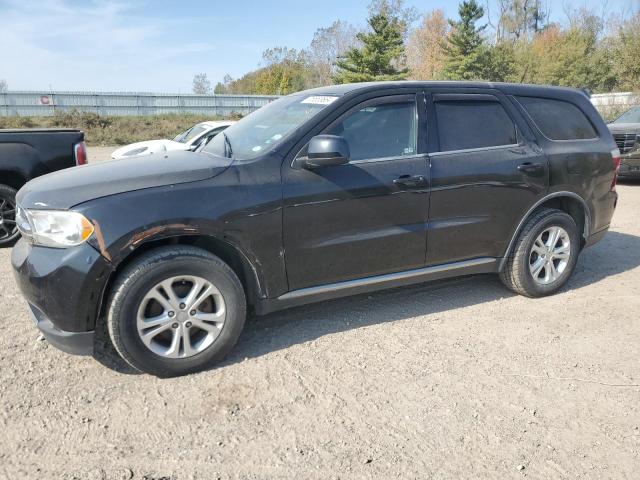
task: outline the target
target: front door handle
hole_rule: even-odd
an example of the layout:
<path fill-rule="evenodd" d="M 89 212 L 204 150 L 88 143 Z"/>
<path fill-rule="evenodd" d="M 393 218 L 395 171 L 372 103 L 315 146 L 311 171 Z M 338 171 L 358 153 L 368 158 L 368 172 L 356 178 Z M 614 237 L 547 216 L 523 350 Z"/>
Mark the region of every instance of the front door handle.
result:
<path fill-rule="evenodd" d="M 419 175 L 412 176 L 408 175 L 404 175 L 397 178 L 392 181 L 395 185 L 407 187 L 418 187 L 422 186 L 426 184 L 426 177 Z"/>
<path fill-rule="evenodd" d="M 525 162 L 517 167 L 518 171 L 519 171 L 525 174 L 533 176 L 537 176 L 541 175 L 544 171 L 544 165 L 541 163 L 537 163 Z"/>

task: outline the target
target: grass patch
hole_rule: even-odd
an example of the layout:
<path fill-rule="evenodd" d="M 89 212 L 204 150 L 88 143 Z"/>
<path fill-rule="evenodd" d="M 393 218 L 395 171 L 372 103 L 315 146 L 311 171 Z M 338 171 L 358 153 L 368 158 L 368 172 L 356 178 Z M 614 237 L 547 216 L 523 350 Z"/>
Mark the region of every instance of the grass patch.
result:
<path fill-rule="evenodd" d="M 218 117 L 195 115 L 126 116 L 102 116 L 91 112 L 69 111 L 46 117 L 0 117 L 0 128 L 50 128 L 54 127 L 75 128 L 84 131 L 86 141 L 89 146 L 107 146 L 124 145 L 140 141 L 165 138 L 170 139 L 197 123 L 208 120 L 222 120 L 222 117 Z M 233 118 L 240 119 L 240 115 Z"/>

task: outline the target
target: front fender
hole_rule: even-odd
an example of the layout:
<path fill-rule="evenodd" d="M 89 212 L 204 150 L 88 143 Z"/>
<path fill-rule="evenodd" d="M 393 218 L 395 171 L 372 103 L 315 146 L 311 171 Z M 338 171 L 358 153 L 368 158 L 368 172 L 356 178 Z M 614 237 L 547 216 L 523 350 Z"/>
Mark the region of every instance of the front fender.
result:
<path fill-rule="evenodd" d="M 89 242 L 116 268 L 137 251 L 151 243 L 165 241 L 172 238 L 209 239 L 226 244 L 244 258 L 255 273 L 261 292 L 261 296 L 278 296 L 286 291 L 287 286 L 282 247 L 282 219 L 280 189 L 268 194 L 274 198 L 270 201 L 263 195 L 241 195 L 237 186 L 224 186 L 211 179 L 206 181 L 135 191 L 103 198 L 77 206 L 73 209 L 84 214 L 94 225 L 95 231 Z"/>

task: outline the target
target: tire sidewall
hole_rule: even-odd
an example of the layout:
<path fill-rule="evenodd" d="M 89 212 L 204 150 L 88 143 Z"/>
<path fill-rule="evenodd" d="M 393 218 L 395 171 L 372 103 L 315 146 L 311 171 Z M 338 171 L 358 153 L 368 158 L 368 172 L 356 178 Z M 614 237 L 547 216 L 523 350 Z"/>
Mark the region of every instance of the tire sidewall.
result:
<path fill-rule="evenodd" d="M 557 291 L 564 286 L 572 274 L 578 260 L 580 249 L 580 238 L 577 227 L 574 220 L 567 214 L 560 212 L 556 212 L 542 219 L 529 233 L 522 244 L 520 254 L 524 256 L 521 261 L 522 269 L 520 273 L 520 279 L 526 290 L 534 296 L 544 296 L 549 295 Z M 532 248 L 537 238 L 543 231 L 552 226 L 558 226 L 563 228 L 569 236 L 571 244 L 571 251 L 569 260 L 567 266 L 561 275 L 553 283 L 546 285 L 541 285 L 534 280 L 529 268 L 529 260 Z"/>
<path fill-rule="evenodd" d="M 245 322 L 246 310 L 244 294 L 238 284 L 238 280 L 222 269 L 213 267 L 206 259 L 194 257 L 179 257 L 168 260 L 159 260 L 134 273 L 121 293 L 113 298 L 109 312 L 111 327 L 116 329 L 126 352 L 125 359 L 136 368 L 162 377 L 186 374 L 201 370 L 221 360 L 232 349 L 241 333 Z M 160 282 L 169 278 L 182 275 L 199 276 L 213 283 L 219 290 L 225 300 L 226 316 L 222 330 L 211 346 L 204 351 L 188 358 L 168 359 L 156 354 L 146 347 L 140 338 L 137 328 L 137 314 L 139 306 L 146 294 Z"/>

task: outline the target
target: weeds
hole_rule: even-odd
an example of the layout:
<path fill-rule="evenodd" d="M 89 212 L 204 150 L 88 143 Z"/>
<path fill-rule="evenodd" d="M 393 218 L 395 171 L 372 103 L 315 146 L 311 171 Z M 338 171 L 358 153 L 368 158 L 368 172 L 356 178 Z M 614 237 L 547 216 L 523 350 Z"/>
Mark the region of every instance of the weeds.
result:
<path fill-rule="evenodd" d="M 173 138 L 178 134 L 197 123 L 208 120 L 220 120 L 222 117 L 217 117 L 198 115 L 172 115 L 128 117 L 102 116 L 95 113 L 74 110 L 65 112 L 61 112 L 49 117 L 0 117 L 0 128 L 75 128 L 84 131 L 87 144 L 91 146 L 109 146 L 122 145 L 152 139 Z M 234 119 L 240 118 L 239 114 L 230 117 Z"/>

